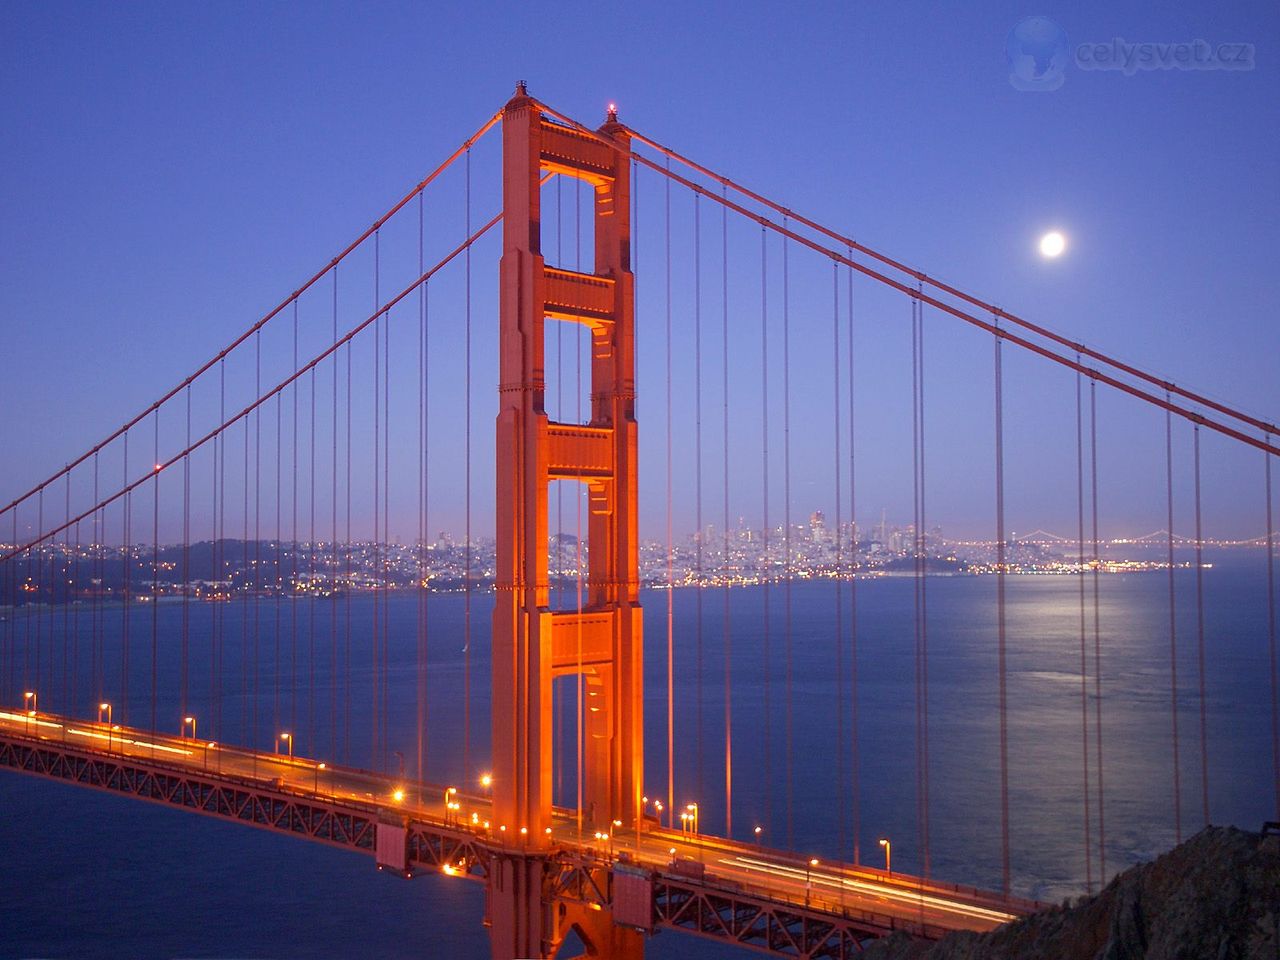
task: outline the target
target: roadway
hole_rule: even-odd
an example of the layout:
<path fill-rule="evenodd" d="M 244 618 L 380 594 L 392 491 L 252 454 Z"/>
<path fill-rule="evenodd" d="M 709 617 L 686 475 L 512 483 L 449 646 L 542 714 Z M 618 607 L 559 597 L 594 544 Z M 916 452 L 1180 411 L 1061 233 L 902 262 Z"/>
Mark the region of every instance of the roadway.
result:
<path fill-rule="evenodd" d="M 892 920 L 896 925 L 919 924 L 943 930 L 986 931 L 1040 906 L 1030 901 L 1008 900 L 996 894 L 843 863 L 811 862 L 783 851 L 682 830 L 669 830 L 648 817 L 638 837 L 635 830 L 617 830 L 606 836 L 579 822 L 574 811 L 556 808 L 551 831 L 553 844 L 612 861 L 638 864 L 669 878 L 699 881 L 739 893 L 837 915 L 858 911 Z M 44 713 L 0 710 L 0 733 L 60 742 L 83 751 L 130 758 L 223 780 L 241 781 L 339 805 L 399 814 L 439 826 L 449 826 L 516 849 L 528 843 L 515 831 L 492 823 L 488 798 L 449 787 L 407 781 L 400 783 L 379 774 L 290 755 L 288 740 L 279 740 L 280 753 L 255 752 L 189 736 L 170 736 L 104 722 L 86 722 Z"/>

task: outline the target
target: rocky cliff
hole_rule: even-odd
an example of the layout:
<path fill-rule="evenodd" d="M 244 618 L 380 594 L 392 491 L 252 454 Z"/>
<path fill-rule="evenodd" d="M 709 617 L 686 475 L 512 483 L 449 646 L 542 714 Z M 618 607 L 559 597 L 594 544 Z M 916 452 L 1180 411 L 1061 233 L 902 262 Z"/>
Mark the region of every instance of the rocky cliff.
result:
<path fill-rule="evenodd" d="M 1230 827 L 1210 827 L 1154 861 L 1136 866 L 1116 876 L 1100 893 L 1048 909 L 982 935 L 957 933 L 933 944 L 919 943 L 897 935 L 872 945 L 864 955 L 869 960 L 1176 960 L 1280 960 L 1280 834 L 1267 836 Z"/>

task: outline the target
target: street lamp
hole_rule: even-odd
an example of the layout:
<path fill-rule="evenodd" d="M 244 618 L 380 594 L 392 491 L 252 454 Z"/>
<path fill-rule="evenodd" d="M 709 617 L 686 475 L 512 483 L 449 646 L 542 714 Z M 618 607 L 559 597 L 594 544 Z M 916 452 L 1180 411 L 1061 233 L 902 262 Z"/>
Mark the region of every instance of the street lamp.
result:
<path fill-rule="evenodd" d="M 314 779 L 313 794 L 318 797 L 318 784 L 319 772 L 324 769 L 326 769 L 326 763 L 320 762 L 314 766 Z"/>
<path fill-rule="evenodd" d="M 98 723 L 101 724 L 104 722 L 103 717 L 104 711 L 106 715 L 106 723 L 109 727 L 112 721 L 112 707 L 110 703 L 103 702 L 98 705 Z"/>
<path fill-rule="evenodd" d="M 697 802 L 687 804 L 686 809 L 690 814 L 689 818 L 692 832 L 695 836 L 699 833 L 698 820 L 699 809 Z"/>
<path fill-rule="evenodd" d="M 279 740 L 284 742 L 287 745 L 288 756 L 292 761 L 293 755 L 293 739 L 291 734 L 287 732 L 280 734 Z M 278 742 L 276 752 L 279 753 L 278 746 Z"/>
<path fill-rule="evenodd" d="M 211 747 L 215 747 L 217 745 L 215 741 L 209 741 L 204 744 L 203 759 L 203 767 L 207 772 L 207 766 L 208 752 Z"/>
<path fill-rule="evenodd" d="M 30 733 L 30 718 L 34 718 L 37 714 L 37 693 L 34 691 L 26 691 L 24 694 L 24 707 L 26 711 L 28 719 L 27 724 L 27 732 Z"/>
<path fill-rule="evenodd" d="M 486 790 L 490 789 L 492 785 L 492 776 L 488 773 L 483 773 L 480 778 L 480 785 Z"/>
<path fill-rule="evenodd" d="M 809 903 L 811 887 L 811 871 L 819 865 L 819 860 L 816 858 L 811 858 L 806 865 L 806 904 Z"/>
<path fill-rule="evenodd" d="M 761 837 L 762 833 L 762 826 L 758 825 L 754 827 L 753 832 L 757 845 L 760 846 L 762 845 L 762 841 Z"/>
<path fill-rule="evenodd" d="M 878 840 L 879 845 L 884 848 L 885 854 L 885 873 L 891 875 L 891 843 L 889 837 L 880 837 Z"/>
<path fill-rule="evenodd" d="M 196 734 L 196 718 L 193 716 L 187 716 L 183 718 L 182 728 L 180 738 L 185 738 L 187 726 L 190 725 L 191 729 L 191 739 L 193 740 L 197 739 Z"/>

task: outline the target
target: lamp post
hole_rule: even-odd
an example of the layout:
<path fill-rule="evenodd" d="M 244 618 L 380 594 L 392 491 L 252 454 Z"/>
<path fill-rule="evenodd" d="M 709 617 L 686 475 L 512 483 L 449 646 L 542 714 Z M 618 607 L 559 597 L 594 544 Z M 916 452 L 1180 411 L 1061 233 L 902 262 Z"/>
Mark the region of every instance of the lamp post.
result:
<path fill-rule="evenodd" d="M 279 742 L 285 742 L 287 749 L 287 755 L 291 761 L 293 757 L 293 739 L 291 733 L 285 732 L 279 735 L 279 741 L 276 745 L 276 753 L 279 754 Z"/>
<path fill-rule="evenodd" d="M 188 724 L 191 729 L 191 740 L 197 739 L 196 732 L 196 718 L 193 716 L 187 716 L 183 718 L 180 738 L 185 738 Z"/>
<path fill-rule="evenodd" d="M 216 741 L 209 741 L 204 744 L 203 757 L 203 768 L 207 771 L 208 752 L 210 748 L 216 746 Z"/>
<path fill-rule="evenodd" d="M 699 834 L 698 818 L 699 810 L 697 802 L 687 804 L 686 809 L 689 813 L 690 826 L 693 835 Z"/>
<path fill-rule="evenodd" d="M 98 723 L 103 725 L 103 714 L 106 713 L 107 739 L 107 752 L 111 753 L 112 725 L 112 704 L 105 702 L 101 702 L 98 706 Z"/>
<path fill-rule="evenodd" d="M 810 900 L 811 884 L 811 870 L 819 865 L 819 860 L 816 858 L 811 858 L 806 865 L 806 905 L 808 905 Z"/>
<path fill-rule="evenodd" d="M 317 798 L 319 793 L 318 786 L 319 772 L 324 769 L 326 769 L 326 764 L 323 762 L 318 762 L 314 768 L 314 778 L 313 793 Z"/>
<path fill-rule="evenodd" d="M 758 825 L 752 830 L 758 847 L 762 849 L 762 826 Z"/>
<path fill-rule="evenodd" d="M 891 840 L 887 837 L 880 837 L 878 840 L 879 845 L 884 848 L 885 854 L 885 871 L 887 875 L 891 875 Z"/>
<path fill-rule="evenodd" d="M 37 691 L 26 691 L 24 694 L 24 708 L 28 719 L 26 725 L 28 734 L 30 733 L 31 725 L 31 719 L 37 715 Z"/>

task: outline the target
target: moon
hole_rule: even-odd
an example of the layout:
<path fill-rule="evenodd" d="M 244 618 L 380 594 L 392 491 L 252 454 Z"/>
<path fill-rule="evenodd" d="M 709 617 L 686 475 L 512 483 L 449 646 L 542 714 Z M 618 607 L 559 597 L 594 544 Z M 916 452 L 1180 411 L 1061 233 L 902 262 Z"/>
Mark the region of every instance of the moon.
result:
<path fill-rule="evenodd" d="M 1060 231 L 1050 231 L 1042 236 L 1039 242 L 1039 250 L 1044 257 L 1052 259 L 1058 257 L 1064 252 L 1066 245 L 1066 239 Z"/>

